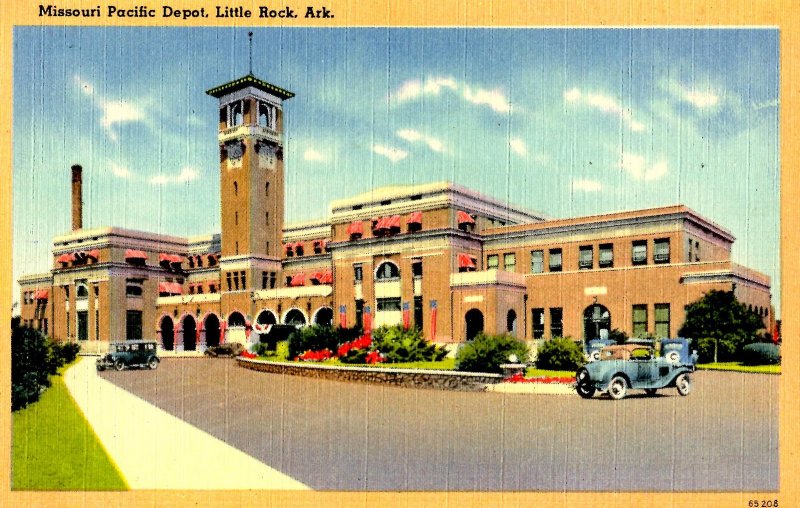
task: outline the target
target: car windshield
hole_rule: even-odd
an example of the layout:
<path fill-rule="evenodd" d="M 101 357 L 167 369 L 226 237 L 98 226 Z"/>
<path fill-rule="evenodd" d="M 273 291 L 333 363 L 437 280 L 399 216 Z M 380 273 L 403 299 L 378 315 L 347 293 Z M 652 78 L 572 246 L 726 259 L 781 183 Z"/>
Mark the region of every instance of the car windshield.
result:
<path fill-rule="evenodd" d="M 682 344 L 678 343 L 669 343 L 667 344 L 662 344 L 662 349 L 663 353 L 666 353 L 672 351 L 679 351 L 679 352 L 683 349 Z"/>

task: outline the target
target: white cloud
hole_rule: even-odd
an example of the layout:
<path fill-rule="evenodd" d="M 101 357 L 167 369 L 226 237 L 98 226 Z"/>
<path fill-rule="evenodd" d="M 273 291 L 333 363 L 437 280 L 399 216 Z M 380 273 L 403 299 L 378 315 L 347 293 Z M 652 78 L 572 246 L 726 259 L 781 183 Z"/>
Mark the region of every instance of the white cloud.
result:
<path fill-rule="evenodd" d="M 435 152 L 444 152 L 444 144 L 438 139 L 424 134 L 412 129 L 401 129 L 396 132 L 397 136 L 407 141 L 414 143 L 418 141 L 421 141 L 428 145 L 431 150 Z"/>
<path fill-rule="evenodd" d="M 756 102 L 752 103 L 752 108 L 757 111 L 762 109 L 778 107 L 781 102 L 777 99 L 773 99 L 775 100 L 768 101 Z"/>
<path fill-rule="evenodd" d="M 113 141 L 118 141 L 118 134 L 114 127 L 115 125 L 130 122 L 147 121 L 147 115 L 144 106 L 131 101 L 121 100 L 108 100 L 98 93 L 95 92 L 95 88 L 91 83 L 84 80 L 78 75 L 75 75 L 73 79 L 80 88 L 81 92 L 94 98 L 95 105 L 101 109 L 103 114 L 100 120 L 100 124 L 104 129 L 108 137 Z"/>
<path fill-rule="evenodd" d="M 113 161 L 108 161 L 111 168 L 112 173 L 116 176 L 120 178 L 126 179 L 130 179 L 132 175 L 129 169 Z"/>
<path fill-rule="evenodd" d="M 627 172 L 636 180 L 651 181 L 659 180 L 668 174 L 668 164 L 664 161 L 660 161 L 649 166 L 645 157 L 637 154 L 629 153 L 623 153 L 620 160 L 618 167 Z"/>
<path fill-rule="evenodd" d="M 634 119 L 630 108 L 624 108 L 617 100 L 612 97 L 597 93 L 588 93 L 584 94 L 577 88 L 575 87 L 564 92 L 564 100 L 572 104 L 582 103 L 601 112 L 618 117 L 628 125 L 632 131 L 637 132 L 645 131 L 646 127 L 643 123 Z"/>
<path fill-rule="evenodd" d="M 495 90 L 487 90 L 479 88 L 473 91 L 472 87 L 465 85 L 463 93 L 463 97 L 468 101 L 478 105 L 487 105 L 492 108 L 495 112 L 504 112 L 506 113 L 511 111 L 511 106 L 509 101 L 502 92 Z"/>
<path fill-rule="evenodd" d="M 468 102 L 478 105 L 486 105 L 496 112 L 505 113 L 512 111 L 509 99 L 500 90 L 489 90 L 464 83 L 460 84 L 455 79 L 448 77 L 429 77 L 423 82 L 419 80 L 410 80 L 403 83 L 394 91 L 388 95 L 388 99 L 391 103 L 398 104 L 419 98 L 425 95 L 438 95 L 445 89 L 455 92 L 461 91 L 461 97 Z"/>
<path fill-rule="evenodd" d="M 325 158 L 323 154 L 317 151 L 313 148 L 309 147 L 305 151 L 303 156 L 305 161 L 321 162 L 325 160 Z"/>
<path fill-rule="evenodd" d="M 373 145 L 373 152 L 388 158 L 391 162 L 395 163 L 401 160 L 406 158 L 409 153 L 401 149 L 396 148 L 388 147 L 384 145 Z"/>
<path fill-rule="evenodd" d="M 574 179 L 572 182 L 572 190 L 578 190 L 588 192 L 594 192 L 602 190 L 603 186 L 600 182 L 594 180 L 584 179 Z"/>
<path fill-rule="evenodd" d="M 528 152 L 526 144 L 522 139 L 518 138 L 513 138 L 509 141 L 509 145 L 512 151 L 521 156 L 526 157 Z"/>
<path fill-rule="evenodd" d="M 694 106 L 699 109 L 705 109 L 712 108 L 720 103 L 720 98 L 719 94 L 711 90 L 709 86 L 704 88 L 692 86 L 687 86 L 675 80 L 669 80 L 664 86 L 671 94 L 677 98 Z"/>
<path fill-rule="evenodd" d="M 176 175 L 158 175 L 151 178 L 150 183 L 158 185 L 164 185 L 181 183 L 185 183 L 196 179 L 199 175 L 198 171 L 194 168 L 190 166 L 187 166 L 182 169 L 180 173 Z"/>

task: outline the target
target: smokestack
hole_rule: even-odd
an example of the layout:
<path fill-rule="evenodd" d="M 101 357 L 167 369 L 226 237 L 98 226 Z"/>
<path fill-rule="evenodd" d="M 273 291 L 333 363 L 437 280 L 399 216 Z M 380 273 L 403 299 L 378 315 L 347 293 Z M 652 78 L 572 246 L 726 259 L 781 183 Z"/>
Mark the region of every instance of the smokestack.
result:
<path fill-rule="evenodd" d="M 72 185 L 71 189 L 72 193 L 72 231 L 82 229 L 82 167 L 76 164 L 71 167 L 72 173 Z"/>

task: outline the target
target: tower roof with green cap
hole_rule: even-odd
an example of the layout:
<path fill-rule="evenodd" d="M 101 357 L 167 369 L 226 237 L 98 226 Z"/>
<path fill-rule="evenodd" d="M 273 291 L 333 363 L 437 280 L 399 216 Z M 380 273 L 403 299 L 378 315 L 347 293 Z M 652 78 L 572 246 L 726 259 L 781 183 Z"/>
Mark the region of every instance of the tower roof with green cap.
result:
<path fill-rule="evenodd" d="M 283 99 L 288 99 L 294 97 L 294 93 L 271 84 L 258 78 L 251 74 L 249 74 L 235 80 L 210 89 L 206 91 L 207 94 L 217 98 L 251 86 L 255 88 Z"/>

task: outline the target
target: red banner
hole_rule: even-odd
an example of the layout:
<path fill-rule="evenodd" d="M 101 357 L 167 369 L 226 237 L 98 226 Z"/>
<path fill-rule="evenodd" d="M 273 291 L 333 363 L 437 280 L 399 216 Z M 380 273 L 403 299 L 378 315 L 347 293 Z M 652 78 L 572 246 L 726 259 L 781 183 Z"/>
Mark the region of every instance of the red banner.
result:
<path fill-rule="evenodd" d="M 403 326 L 404 330 L 408 330 L 410 326 L 410 306 L 408 302 L 404 302 L 402 306 L 402 314 Z"/>
<path fill-rule="evenodd" d="M 223 344 L 225 341 L 225 333 L 227 325 L 227 321 L 222 321 L 220 324 L 220 344 Z"/>
<path fill-rule="evenodd" d="M 371 338 L 371 310 L 369 306 L 365 306 L 364 311 L 363 320 L 364 336 Z"/>
<path fill-rule="evenodd" d="M 347 328 L 346 311 L 346 306 L 344 305 L 340 305 L 339 309 L 340 325 L 341 328 Z"/>
<path fill-rule="evenodd" d="M 431 312 L 431 335 L 430 339 L 431 341 L 435 340 L 436 336 L 437 316 L 437 310 L 438 306 L 436 300 L 431 300 L 430 304 Z"/>

